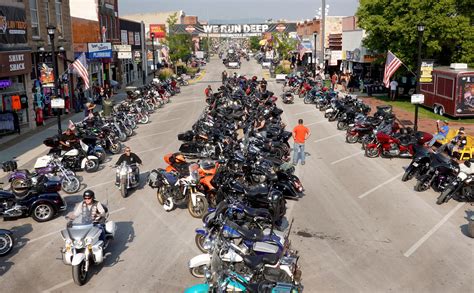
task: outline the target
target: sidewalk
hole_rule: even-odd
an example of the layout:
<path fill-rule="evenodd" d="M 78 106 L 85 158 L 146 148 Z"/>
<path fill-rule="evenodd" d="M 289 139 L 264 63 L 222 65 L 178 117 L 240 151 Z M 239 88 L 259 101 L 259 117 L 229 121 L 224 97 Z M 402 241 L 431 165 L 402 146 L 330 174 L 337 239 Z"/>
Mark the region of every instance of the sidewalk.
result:
<path fill-rule="evenodd" d="M 48 120 L 47 125 L 23 132 L 19 135 L 15 134 L 10 136 L 4 137 L 0 140 L 0 163 L 11 159 L 16 158 L 19 168 L 40 156 L 48 151 L 47 147 L 43 145 L 43 140 L 46 138 L 57 134 L 57 121 L 55 117 Z M 69 120 L 76 122 L 82 120 L 84 117 L 84 113 L 80 112 L 61 116 L 61 124 L 64 131 L 68 126 Z M 125 87 L 120 90 L 112 97 L 116 102 L 126 98 Z M 132 83 L 130 86 L 141 86 L 142 84 L 141 80 Z M 0 168 L 0 178 L 3 178 L 6 174 Z M 153 77 L 149 75 L 147 82 L 151 81 Z"/>

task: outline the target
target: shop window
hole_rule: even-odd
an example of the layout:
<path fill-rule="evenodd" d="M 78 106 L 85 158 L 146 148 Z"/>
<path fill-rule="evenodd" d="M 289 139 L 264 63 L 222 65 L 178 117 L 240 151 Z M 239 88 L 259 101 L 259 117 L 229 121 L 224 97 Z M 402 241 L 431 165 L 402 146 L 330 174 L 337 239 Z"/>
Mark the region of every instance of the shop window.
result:
<path fill-rule="evenodd" d="M 30 4 L 31 22 L 31 26 L 32 36 L 35 38 L 39 38 L 40 35 L 39 24 L 38 9 L 37 0 L 30 0 Z"/>
<path fill-rule="evenodd" d="M 60 36 L 64 35 L 63 34 L 63 28 L 62 9 L 62 0 L 55 0 L 55 4 L 56 22 L 56 27 L 58 31 Z"/>

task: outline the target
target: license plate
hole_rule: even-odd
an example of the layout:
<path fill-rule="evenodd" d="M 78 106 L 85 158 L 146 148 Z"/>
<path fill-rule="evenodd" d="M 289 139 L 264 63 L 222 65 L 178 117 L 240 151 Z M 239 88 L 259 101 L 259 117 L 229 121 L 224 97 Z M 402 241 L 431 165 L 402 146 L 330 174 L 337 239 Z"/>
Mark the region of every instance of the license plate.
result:
<path fill-rule="evenodd" d="M 415 162 L 412 164 L 412 166 L 417 167 L 418 167 L 419 164 Z"/>

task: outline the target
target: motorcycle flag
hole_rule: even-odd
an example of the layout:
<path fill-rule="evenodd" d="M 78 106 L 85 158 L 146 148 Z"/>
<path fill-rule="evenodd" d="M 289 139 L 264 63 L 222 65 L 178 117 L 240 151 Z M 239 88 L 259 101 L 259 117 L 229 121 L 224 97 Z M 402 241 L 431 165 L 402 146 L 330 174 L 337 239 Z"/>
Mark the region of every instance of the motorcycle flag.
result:
<path fill-rule="evenodd" d="M 388 51 L 387 56 L 387 58 L 385 66 L 383 82 L 386 88 L 389 88 L 390 84 L 390 79 L 391 77 L 401 65 L 403 63 L 390 51 Z"/>
<path fill-rule="evenodd" d="M 75 73 L 81 77 L 83 79 L 84 83 L 84 90 L 87 90 L 89 87 L 89 75 L 87 69 L 87 63 L 85 55 L 85 53 L 82 53 L 70 66 L 70 71 L 72 67 L 73 74 L 74 73 Z"/>

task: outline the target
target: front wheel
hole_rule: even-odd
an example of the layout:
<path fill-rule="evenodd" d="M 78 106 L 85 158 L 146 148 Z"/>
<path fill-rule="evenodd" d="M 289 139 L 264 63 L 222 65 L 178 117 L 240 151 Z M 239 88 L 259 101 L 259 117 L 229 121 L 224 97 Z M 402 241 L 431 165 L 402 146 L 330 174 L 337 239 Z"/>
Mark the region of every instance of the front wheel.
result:
<path fill-rule="evenodd" d="M 122 145 L 118 142 L 115 143 L 110 146 L 109 151 L 113 154 L 118 154 L 120 153 L 122 149 Z"/>
<path fill-rule="evenodd" d="M 196 245 L 200 251 L 204 253 L 208 253 L 208 250 L 204 248 L 204 244 L 206 237 L 205 235 L 200 234 L 196 234 L 195 239 L 195 240 Z"/>
<path fill-rule="evenodd" d="M 127 140 L 127 136 L 124 132 L 120 132 L 118 135 L 118 137 L 119 141 L 124 142 Z"/>
<path fill-rule="evenodd" d="M 313 101 L 312 100 L 310 97 L 306 96 L 304 98 L 304 104 L 309 104 Z"/>
<path fill-rule="evenodd" d="M 365 153 L 367 157 L 372 158 L 378 157 L 380 154 L 379 148 L 375 147 L 366 147 L 365 149 Z"/>
<path fill-rule="evenodd" d="M 402 177 L 402 182 L 405 182 L 410 180 L 416 175 L 418 168 L 409 168 L 411 167 L 407 168 L 405 172 Z"/>
<path fill-rule="evenodd" d="M 436 203 L 439 205 L 446 203 L 451 199 L 454 194 L 456 190 L 456 188 L 452 186 L 450 186 L 443 191 L 437 199 Z M 462 184 L 461 182 L 460 184 Z"/>
<path fill-rule="evenodd" d="M 72 274 L 75 285 L 76 284 L 80 286 L 84 285 L 86 283 L 87 279 L 87 273 L 88 273 L 85 269 L 85 261 L 83 261 L 78 265 L 72 266 Z"/>
<path fill-rule="evenodd" d="M 157 194 L 156 194 L 158 202 L 159 202 L 159 204 L 163 206 L 165 202 L 164 188 L 162 187 L 161 187 L 157 189 Z"/>
<path fill-rule="evenodd" d="M 414 188 L 416 192 L 422 192 L 428 190 L 430 186 L 429 183 L 429 178 L 423 178 L 426 176 L 424 176 L 418 180 Z"/>
<path fill-rule="evenodd" d="M 80 182 L 78 178 L 74 176 L 70 176 L 62 179 L 61 186 L 64 192 L 71 194 L 78 192 L 80 188 Z"/>
<path fill-rule="evenodd" d="M 120 190 L 122 198 L 126 198 L 128 194 L 127 183 L 125 178 L 123 178 L 122 180 L 121 178 L 120 185 Z"/>
<path fill-rule="evenodd" d="M 206 265 L 201 265 L 201 266 L 190 268 L 190 272 L 194 277 L 199 278 L 204 278 L 204 269 Z"/>
<path fill-rule="evenodd" d="M 197 218 L 202 218 L 204 214 L 206 214 L 208 210 L 208 202 L 205 196 L 197 196 L 196 199 L 196 204 L 194 207 L 191 198 L 189 198 L 188 203 L 188 210 L 192 217 Z"/>
<path fill-rule="evenodd" d="M 348 133 L 346 136 L 346 142 L 352 144 L 356 143 L 358 141 L 358 137 L 357 135 L 353 135 Z"/>
<path fill-rule="evenodd" d="M 7 233 L 3 233 L 5 234 L 0 234 L 0 256 L 3 256 L 9 253 L 12 249 L 14 245 L 14 241 L 13 237 L 9 234 Z"/>
<path fill-rule="evenodd" d="M 347 128 L 347 123 L 343 121 L 338 121 L 337 125 L 337 129 L 340 130 L 346 130 Z"/>
<path fill-rule="evenodd" d="M 143 115 L 139 121 L 141 124 L 147 124 L 149 121 L 149 116 L 147 115 Z"/>
<path fill-rule="evenodd" d="M 46 203 L 41 203 L 37 205 L 34 207 L 31 215 L 34 220 L 38 222 L 44 222 L 48 221 L 52 219 L 54 215 L 54 210 L 51 204 L 44 202 Z"/>
<path fill-rule="evenodd" d="M 89 173 L 95 172 L 97 171 L 99 167 L 99 163 L 98 159 L 88 159 L 85 163 L 85 165 L 84 170 Z"/>

